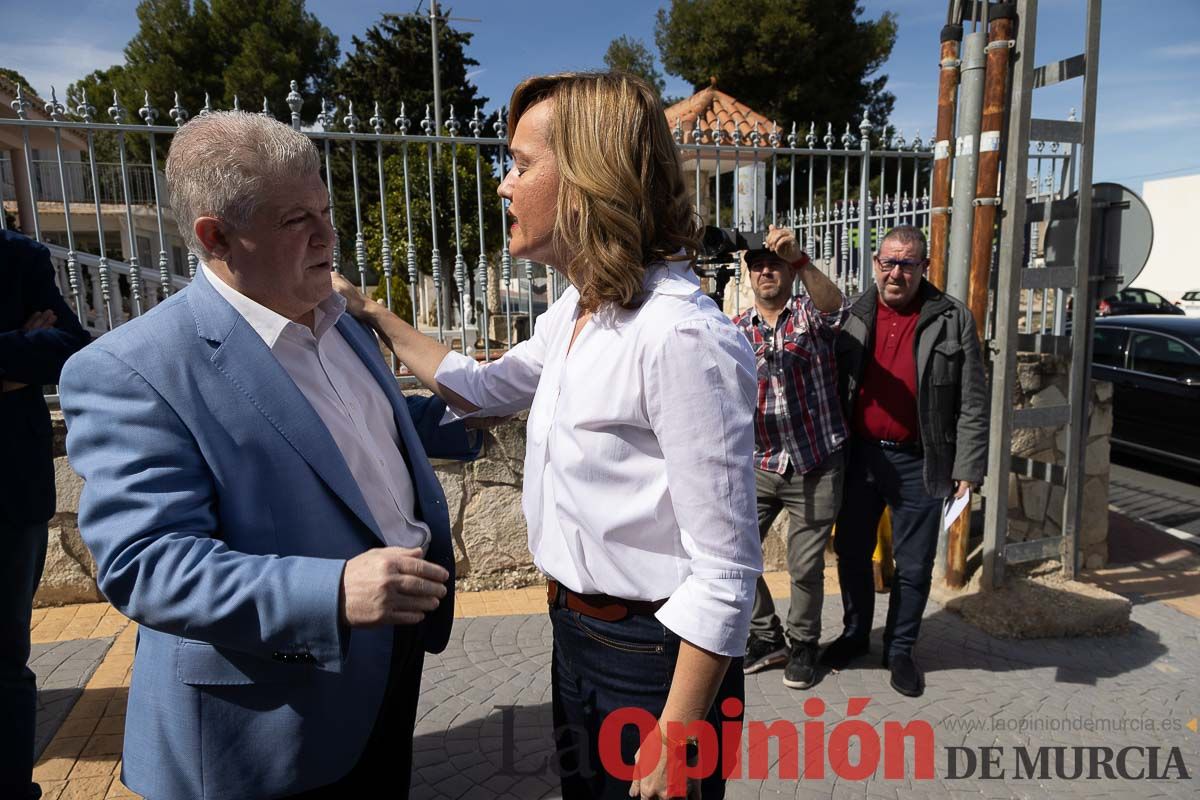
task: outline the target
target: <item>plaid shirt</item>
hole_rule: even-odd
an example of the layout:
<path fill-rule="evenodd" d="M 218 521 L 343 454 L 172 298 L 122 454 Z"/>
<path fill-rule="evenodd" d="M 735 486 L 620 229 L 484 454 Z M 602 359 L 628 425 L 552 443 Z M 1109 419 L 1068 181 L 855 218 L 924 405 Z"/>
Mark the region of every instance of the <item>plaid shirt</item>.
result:
<path fill-rule="evenodd" d="M 837 311 L 825 313 L 815 308 L 807 295 L 796 295 L 781 313 L 773 330 L 752 307 L 732 320 L 744 333 L 755 350 L 758 375 L 758 404 L 755 428 L 755 467 L 784 475 L 790 465 L 797 473 L 805 473 L 821 465 L 828 456 L 839 449 L 848 436 L 839 399 L 834 343 L 850 309 L 847 299 Z"/>

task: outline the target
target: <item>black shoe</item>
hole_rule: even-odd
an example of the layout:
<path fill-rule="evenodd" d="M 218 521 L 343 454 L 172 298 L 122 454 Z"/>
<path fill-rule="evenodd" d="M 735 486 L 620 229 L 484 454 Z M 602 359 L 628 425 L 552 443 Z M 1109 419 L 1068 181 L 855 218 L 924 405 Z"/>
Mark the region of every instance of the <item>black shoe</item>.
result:
<path fill-rule="evenodd" d="M 825 648 L 819 662 L 833 671 L 839 671 L 845 669 L 854 660 L 870 652 L 869 641 L 853 639 L 845 636 L 841 636 Z"/>
<path fill-rule="evenodd" d="M 782 636 L 778 636 L 767 639 L 751 636 L 748 642 L 743 664 L 743 673 L 749 675 L 770 667 L 785 663 L 788 659 L 787 645 Z"/>
<path fill-rule="evenodd" d="M 925 687 L 924 675 L 909 653 L 900 653 L 890 658 L 890 667 L 891 675 L 890 684 L 898 693 L 911 697 L 918 697 L 922 695 Z"/>
<path fill-rule="evenodd" d="M 794 642 L 790 649 L 783 679 L 784 686 L 794 689 L 806 689 L 811 687 L 815 682 L 816 675 L 817 647 L 816 643 Z"/>

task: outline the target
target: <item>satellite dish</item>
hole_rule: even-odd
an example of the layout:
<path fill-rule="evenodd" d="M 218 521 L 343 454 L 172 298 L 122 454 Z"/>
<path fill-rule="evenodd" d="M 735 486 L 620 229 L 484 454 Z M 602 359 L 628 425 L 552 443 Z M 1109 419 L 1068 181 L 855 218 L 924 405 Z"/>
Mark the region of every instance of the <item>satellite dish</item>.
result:
<path fill-rule="evenodd" d="M 1139 195 L 1127 187 L 1114 183 L 1094 183 L 1093 188 L 1092 240 L 1094 272 L 1107 278 L 1110 286 L 1129 286 L 1138 276 L 1146 265 L 1153 244 L 1153 221 L 1148 207 Z M 1052 219 L 1045 233 L 1045 261 L 1047 266 L 1074 266 L 1075 244 L 1078 219 L 1066 219 Z M 1103 296 L 1107 293 L 1103 288 L 1099 296 Z"/>

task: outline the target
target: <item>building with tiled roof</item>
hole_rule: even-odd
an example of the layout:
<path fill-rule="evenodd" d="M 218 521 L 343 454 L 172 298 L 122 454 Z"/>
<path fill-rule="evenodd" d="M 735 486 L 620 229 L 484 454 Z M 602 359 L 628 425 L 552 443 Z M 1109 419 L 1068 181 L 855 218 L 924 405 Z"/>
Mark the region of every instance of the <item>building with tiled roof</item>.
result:
<path fill-rule="evenodd" d="M 740 133 L 742 144 L 751 144 L 751 135 L 757 130 L 761 138 L 760 146 L 769 146 L 768 135 L 777 128 L 776 123 L 719 89 L 714 83 L 691 96 L 674 104 L 665 110 L 665 115 L 673 131 L 682 131 L 682 141 L 686 144 L 713 144 L 712 132 L 719 127 L 723 134 L 723 144 L 731 144 L 732 134 L 736 131 Z M 696 125 L 699 119 L 700 137 L 696 142 Z"/>

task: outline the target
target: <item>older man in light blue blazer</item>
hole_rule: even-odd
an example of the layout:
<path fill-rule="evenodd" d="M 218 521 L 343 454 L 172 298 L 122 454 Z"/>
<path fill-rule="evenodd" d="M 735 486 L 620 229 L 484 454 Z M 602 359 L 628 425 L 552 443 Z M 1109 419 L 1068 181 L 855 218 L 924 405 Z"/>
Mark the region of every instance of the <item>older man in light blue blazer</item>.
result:
<path fill-rule="evenodd" d="M 123 781 L 150 800 L 368 796 L 384 781 L 389 797 L 407 796 L 412 739 L 423 654 L 445 648 L 452 618 L 453 560 L 447 504 L 427 456 L 467 459 L 478 453 L 462 425 L 438 426 L 444 410 L 441 400 L 402 396 L 371 334 L 343 312 L 344 301 L 330 290 L 334 236 L 316 150 L 306 136 L 258 115 L 226 111 L 195 119 L 176 133 L 166 166 L 173 206 L 189 248 L 205 260 L 192 285 L 146 314 L 105 335 L 67 362 L 60 383 L 70 461 L 86 481 L 79 516 L 81 533 L 96 559 L 98 585 L 113 604 L 140 625 L 125 727 Z"/>

